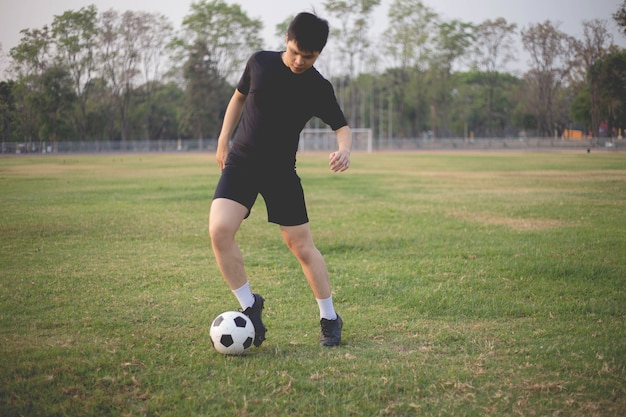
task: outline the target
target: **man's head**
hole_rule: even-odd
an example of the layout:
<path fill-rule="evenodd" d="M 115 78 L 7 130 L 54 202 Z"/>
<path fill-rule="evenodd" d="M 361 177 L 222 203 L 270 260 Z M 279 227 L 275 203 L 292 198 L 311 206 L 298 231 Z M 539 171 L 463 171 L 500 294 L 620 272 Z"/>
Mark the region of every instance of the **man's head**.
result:
<path fill-rule="evenodd" d="M 327 42 L 329 30 L 328 22 L 311 13 L 303 12 L 296 16 L 289 26 L 286 38 L 286 49 L 283 55 L 283 61 L 290 69 L 294 73 L 299 74 L 303 73 L 313 66 Z"/>
<path fill-rule="evenodd" d="M 327 21 L 311 13 L 306 12 L 302 12 L 295 17 L 288 27 L 287 36 L 287 41 L 295 41 L 299 49 L 306 52 L 316 52 L 321 53 L 327 42 L 329 31 L 329 26 Z"/>

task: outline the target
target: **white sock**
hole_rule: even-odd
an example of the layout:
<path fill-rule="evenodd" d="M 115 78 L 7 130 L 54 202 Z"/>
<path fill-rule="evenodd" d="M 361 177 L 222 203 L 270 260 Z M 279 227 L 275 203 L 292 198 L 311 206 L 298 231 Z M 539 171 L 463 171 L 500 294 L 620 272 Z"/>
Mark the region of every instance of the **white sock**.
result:
<path fill-rule="evenodd" d="M 238 300 L 242 309 L 245 310 L 245 309 L 254 305 L 255 299 L 253 294 L 250 288 L 249 282 L 245 282 L 247 283 L 237 289 L 232 291 Z"/>
<path fill-rule="evenodd" d="M 331 320 L 337 320 L 337 315 L 334 309 L 333 300 L 332 302 L 332 296 L 325 299 L 316 299 L 320 310 L 320 318 Z"/>

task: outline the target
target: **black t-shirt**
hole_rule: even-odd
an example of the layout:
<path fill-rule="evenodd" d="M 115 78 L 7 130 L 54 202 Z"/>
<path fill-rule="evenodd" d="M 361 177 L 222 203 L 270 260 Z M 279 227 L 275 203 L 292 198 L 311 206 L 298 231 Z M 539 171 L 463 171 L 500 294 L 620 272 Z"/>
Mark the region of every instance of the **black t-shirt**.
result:
<path fill-rule="evenodd" d="M 294 166 L 300 133 L 308 121 L 314 116 L 318 117 L 335 130 L 347 125 L 345 117 L 337 102 L 332 85 L 313 67 L 301 74 L 295 74 L 284 64 L 280 52 L 260 51 L 250 57 L 237 87 L 240 92 L 247 96 L 239 126 L 234 136 L 232 151 L 237 157 L 262 163 L 276 164 L 283 167 Z"/>

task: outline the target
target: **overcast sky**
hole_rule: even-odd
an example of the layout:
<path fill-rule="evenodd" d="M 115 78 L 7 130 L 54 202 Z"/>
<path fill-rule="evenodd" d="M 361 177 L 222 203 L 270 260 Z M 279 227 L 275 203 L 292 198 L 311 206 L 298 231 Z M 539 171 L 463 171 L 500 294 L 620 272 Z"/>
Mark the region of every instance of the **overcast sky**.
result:
<path fill-rule="evenodd" d="M 626 48 L 626 38 L 620 34 L 611 16 L 624 0 L 423 0 L 423 3 L 432 8 L 445 19 L 456 19 L 477 23 L 490 19 L 504 17 L 507 21 L 517 23 L 519 28 L 548 20 L 561 23 L 560 29 L 571 36 L 581 37 L 581 21 L 598 18 L 609 20 L 615 43 Z M 21 37 L 20 30 L 39 28 L 52 22 L 54 15 L 59 15 L 68 10 L 76 10 L 94 3 L 100 13 L 110 8 L 120 11 L 131 10 L 139 10 L 151 12 L 158 12 L 168 17 L 177 29 L 188 12 L 194 0 L 0 0 L 0 43 L 2 50 L 2 55 L 6 55 L 10 49 L 18 44 Z M 289 16 L 314 9 L 324 18 L 325 12 L 323 6 L 324 1 L 302 0 L 225 0 L 229 3 L 238 3 L 250 17 L 260 19 L 264 25 L 264 35 L 266 47 L 275 47 L 277 42 L 274 36 L 275 26 Z M 392 0 L 383 0 L 372 16 L 372 36 L 383 32 L 387 24 L 387 13 Z"/>

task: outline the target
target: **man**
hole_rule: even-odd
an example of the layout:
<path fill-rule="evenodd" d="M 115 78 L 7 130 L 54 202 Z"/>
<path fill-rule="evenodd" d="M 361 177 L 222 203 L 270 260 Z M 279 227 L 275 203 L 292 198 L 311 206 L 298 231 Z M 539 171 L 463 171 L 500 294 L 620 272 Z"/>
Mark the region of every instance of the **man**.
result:
<path fill-rule="evenodd" d="M 332 172 L 342 172 L 349 168 L 352 136 L 343 113 L 338 104 L 332 86 L 313 66 L 326 44 L 329 31 L 328 22 L 310 13 L 300 13 L 290 24 L 286 38 L 286 50 L 282 52 L 259 51 L 251 56 L 227 108 L 217 146 L 216 159 L 222 172 L 211 207 L 209 225 L 212 247 L 221 273 L 239 302 L 244 313 L 250 317 L 255 329 L 255 346 L 260 346 L 265 339 L 266 329 L 260 316 L 265 302 L 261 295 L 252 293 L 245 270 L 242 255 L 235 241 L 235 235 L 244 219 L 248 216 L 258 194 L 262 194 L 267 207 L 268 221 L 279 225 L 283 239 L 300 264 L 319 306 L 321 331 L 320 344 L 324 346 L 338 346 L 341 340 L 342 319 L 334 310 L 328 271 L 324 259 L 314 244 L 309 225 L 303 190 L 295 169 L 296 155 L 300 132 L 311 117 L 318 116 L 336 132 L 338 150 L 330 154 L 329 165 Z M 229 142 L 238 123 L 231 148 Z"/>

